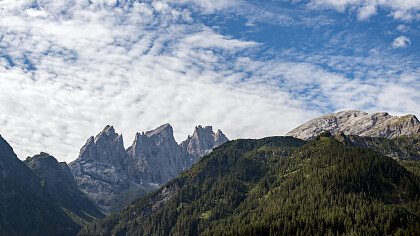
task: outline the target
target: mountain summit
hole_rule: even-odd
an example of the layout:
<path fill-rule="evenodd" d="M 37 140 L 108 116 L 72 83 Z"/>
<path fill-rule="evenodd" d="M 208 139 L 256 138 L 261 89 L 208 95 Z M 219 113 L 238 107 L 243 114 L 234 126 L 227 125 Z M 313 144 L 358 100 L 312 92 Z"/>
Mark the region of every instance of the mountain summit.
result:
<path fill-rule="evenodd" d="M 122 208 L 125 204 L 146 193 L 151 191 L 173 179 L 183 171 L 187 170 L 203 156 L 208 153 L 214 148 L 228 141 L 225 135 L 219 129 L 215 134 L 210 126 L 205 127 L 197 126 L 192 136 L 179 145 L 174 138 L 172 125 L 164 124 L 153 130 L 137 133 L 132 145 L 125 150 L 122 136 L 115 132 L 114 128 L 108 125 L 95 137 L 90 137 L 81 149 L 79 157 L 69 165 L 74 175 L 79 188 L 91 196 L 105 210 L 111 212 Z"/>
<path fill-rule="evenodd" d="M 141 134 L 137 133 L 134 143 L 127 150 L 126 160 L 124 162 L 124 169 L 130 178 L 139 183 L 148 183 L 160 185 L 165 183 L 178 175 L 183 170 L 186 168 L 186 160 L 182 157 L 180 148 L 173 135 L 173 129 L 168 123 L 153 130 Z"/>
<path fill-rule="evenodd" d="M 208 126 L 204 127 L 200 126 L 196 126 L 193 135 L 188 137 L 185 141 L 183 141 L 180 145 L 185 155 L 190 156 L 190 160 L 193 165 L 203 156 L 211 152 L 213 148 L 221 145 L 229 140 L 223 133 L 220 129 L 214 134 L 212 126 Z"/>
<path fill-rule="evenodd" d="M 354 135 L 374 137 L 392 138 L 396 137 L 417 135 L 420 134 L 420 123 L 416 116 L 412 115 L 399 116 L 392 116 L 385 112 L 374 113 L 370 114 L 362 111 L 352 110 L 329 114 L 313 119 L 289 132 L 285 135 L 291 136 L 305 140 L 308 140 L 313 138 L 325 131 L 328 131 L 335 135 L 340 132 L 342 132 L 347 135 Z"/>
<path fill-rule="evenodd" d="M 96 137 L 90 137 L 80 151 L 79 157 L 74 161 L 69 164 L 69 166 L 74 176 L 78 186 L 81 190 L 87 193 L 101 206 L 106 210 L 110 210 L 111 206 L 115 201 L 116 197 L 132 188 L 132 185 L 136 185 L 125 174 L 121 165 L 121 161 L 125 158 L 125 151 L 123 143 L 123 137 L 116 132 L 112 126 L 106 126 L 103 131 L 99 133 Z"/>

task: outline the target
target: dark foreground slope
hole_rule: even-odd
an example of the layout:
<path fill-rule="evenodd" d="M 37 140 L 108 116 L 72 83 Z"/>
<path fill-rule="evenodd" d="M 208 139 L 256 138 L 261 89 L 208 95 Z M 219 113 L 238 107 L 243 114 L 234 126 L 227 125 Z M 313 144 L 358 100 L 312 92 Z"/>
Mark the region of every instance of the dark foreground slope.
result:
<path fill-rule="evenodd" d="M 409 172 L 392 159 L 370 150 L 344 144 L 327 135 L 323 135 L 315 140 L 307 143 L 290 137 L 276 137 L 259 140 L 239 140 L 226 143 L 205 157 L 190 170 L 154 193 L 131 204 L 122 212 L 87 226 L 82 230 L 81 235 L 200 235 L 333 235 L 380 235 L 399 234 L 414 235 L 420 231 L 420 207 L 419 196 L 420 182 L 419 177 Z"/>
<path fill-rule="evenodd" d="M 43 188 L 52 199 L 55 204 L 66 212 L 74 221 L 80 225 L 83 225 L 98 218 L 103 218 L 104 214 L 98 210 L 98 206 L 95 205 L 91 199 L 90 199 L 78 189 L 76 182 L 67 164 L 64 162 L 59 163 L 54 157 L 46 153 L 41 153 L 32 157 L 28 157 L 25 161 L 26 165 L 39 177 Z"/>
<path fill-rule="evenodd" d="M 0 235 L 75 235 L 81 227 L 71 220 L 64 211 L 52 204 L 52 199 L 44 190 L 41 184 L 41 179 L 34 173 L 21 161 L 16 156 L 9 144 L 0 136 Z"/>

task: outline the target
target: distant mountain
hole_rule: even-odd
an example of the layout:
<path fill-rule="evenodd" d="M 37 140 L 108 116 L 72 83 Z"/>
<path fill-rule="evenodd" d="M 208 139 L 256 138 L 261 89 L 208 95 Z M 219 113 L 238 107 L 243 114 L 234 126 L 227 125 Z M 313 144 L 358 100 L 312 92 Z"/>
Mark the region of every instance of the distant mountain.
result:
<path fill-rule="evenodd" d="M 129 179 L 123 169 L 122 163 L 126 157 L 123 141 L 123 137 L 116 132 L 112 126 L 106 126 L 103 131 L 99 133 L 96 137 L 90 137 L 80 151 L 79 157 L 74 161 L 69 164 L 71 170 L 79 188 L 93 198 L 95 202 L 101 206 L 105 211 L 112 211 L 117 206 L 121 206 L 125 204 L 125 199 L 124 195 L 129 196 L 132 191 L 138 192 L 134 196 L 137 196 L 145 193 L 144 186 L 141 186 Z"/>
<path fill-rule="evenodd" d="M 121 209 L 124 205 L 138 197 L 151 191 L 173 179 L 183 171 L 187 170 L 205 154 L 228 140 L 221 131 L 214 133 L 210 126 L 204 128 L 200 126 L 196 127 L 194 134 L 180 145 L 175 141 L 172 128 L 168 123 L 153 130 L 136 134 L 133 144 L 125 150 L 122 135 L 117 134 L 112 126 L 108 126 L 95 137 L 90 138 L 81 150 L 78 158 L 69 165 L 72 172 L 80 189 L 88 194 L 105 210 L 111 212 Z"/>
<path fill-rule="evenodd" d="M 257 140 L 237 140 L 224 144 L 199 161 L 191 170 L 184 173 L 155 192 L 129 205 L 122 212 L 84 227 L 79 235 L 251 235 L 389 235 L 393 234 L 416 235 L 420 229 L 420 178 L 407 171 L 394 160 L 369 149 L 346 144 L 330 134 L 326 133 L 308 142 L 290 137 L 274 137 Z"/>
<path fill-rule="evenodd" d="M 0 136 L 0 235 L 75 235 L 81 227 L 77 224 L 55 203 L 53 198 L 45 190 L 45 182 L 21 161 L 17 157 L 8 143 Z"/>
<path fill-rule="evenodd" d="M 81 225 L 83 225 L 98 218 L 103 218 L 104 214 L 98 210 L 98 207 L 83 193 L 78 188 L 76 182 L 67 164 L 64 162 L 59 163 L 54 157 L 46 153 L 41 153 L 32 157 L 28 157 L 25 161 L 26 165 L 40 178 L 40 183 L 43 188 L 51 197 L 54 203 L 62 209 L 64 209 L 73 220 Z"/>
<path fill-rule="evenodd" d="M 408 115 L 399 117 L 390 115 L 386 112 L 369 114 L 363 111 L 349 110 L 325 115 L 311 120 L 286 134 L 286 135 L 291 136 L 305 140 L 309 140 L 319 135 L 324 131 L 328 131 L 335 134 L 342 132 L 347 135 L 353 135 L 373 137 L 392 138 L 404 136 L 420 135 L 420 121 L 413 115 Z"/>
<path fill-rule="evenodd" d="M 159 185 L 161 185 L 176 177 L 179 173 L 187 168 L 187 160 L 183 155 L 182 157 L 181 149 L 175 140 L 173 134 L 173 129 L 169 124 L 165 124 L 154 130 L 143 133 L 137 133 L 134 143 L 127 150 L 127 154 L 126 159 L 123 164 L 127 175 L 136 182 L 143 183 L 149 183 Z"/>
<path fill-rule="evenodd" d="M 212 126 L 208 126 L 204 127 L 200 126 L 196 126 L 193 135 L 188 137 L 187 139 L 180 144 L 183 155 L 188 156 L 191 164 L 195 164 L 200 158 L 209 153 L 216 147 L 220 146 L 224 143 L 230 140 L 225 136 L 221 130 L 217 130 L 216 134 L 213 131 Z"/>

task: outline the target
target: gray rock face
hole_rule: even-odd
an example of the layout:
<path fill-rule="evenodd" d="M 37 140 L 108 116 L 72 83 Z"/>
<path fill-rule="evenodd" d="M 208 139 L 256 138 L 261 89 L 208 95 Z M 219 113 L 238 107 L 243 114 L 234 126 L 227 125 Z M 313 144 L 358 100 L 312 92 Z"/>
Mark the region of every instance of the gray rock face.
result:
<path fill-rule="evenodd" d="M 181 171 L 185 169 L 186 164 L 186 160 L 181 154 L 181 150 L 174 138 L 172 128 L 169 124 L 165 124 L 156 129 L 142 134 L 137 133 L 134 143 L 127 150 L 127 157 L 124 163 L 124 168 L 128 176 L 136 182 L 139 183 L 149 183 L 161 185 L 176 177 Z"/>
<path fill-rule="evenodd" d="M 219 129 L 215 134 L 210 126 L 204 128 L 200 126 L 196 127 L 193 135 L 179 145 L 174 138 L 173 129 L 168 123 L 153 130 L 136 134 L 135 140 L 131 146 L 125 150 L 122 136 L 117 134 L 112 126 L 108 126 L 95 137 L 91 137 L 82 148 L 79 156 L 74 162 L 70 163 L 70 167 L 79 188 L 90 195 L 103 209 L 111 212 L 119 209 L 132 200 L 164 184 L 179 175 L 182 171 L 187 170 L 203 156 L 208 153 L 214 148 L 229 140 Z"/>
<path fill-rule="evenodd" d="M 184 156 L 188 156 L 190 161 L 191 165 L 196 163 L 200 158 L 209 153 L 215 148 L 223 144 L 224 143 L 229 141 L 227 137 L 223 133 L 223 132 L 219 130 L 215 133 L 213 131 L 212 126 L 208 126 L 204 127 L 200 126 L 196 126 L 193 135 L 188 137 L 187 139 L 180 144 Z"/>
<path fill-rule="evenodd" d="M 392 138 L 396 137 L 416 135 L 420 133 L 420 122 L 414 115 L 396 116 L 392 116 L 385 112 L 369 114 L 361 111 L 349 110 L 325 115 L 311 120 L 286 134 L 286 135 L 291 136 L 305 140 L 309 140 L 315 137 L 325 131 L 329 131 L 334 135 L 340 132 L 342 132 L 347 135 L 354 135 L 375 137 Z"/>
<path fill-rule="evenodd" d="M 123 165 L 128 177 L 138 183 L 147 183 L 161 185 L 176 177 L 183 171 L 187 170 L 203 156 L 209 153 L 214 148 L 228 141 L 227 137 L 219 129 L 215 134 L 210 126 L 205 127 L 199 126 L 196 127 L 193 135 L 188 137 L 185 141 L 178 145 L 173 136 L 173 129 L 169 124 L 165 124 L 156 129 L 142 134 L 138 133 L 132 146 L 127 149 L 127 158 Z"/>
<path fill-rule="evenodd" d="M 123 170 L 121 163 L 125 158 L 125 152 L 122 135 L 117 134 L 112 126 L 106 126 L 104 130 L 95 137 L 90 137 L 85 145 L 82 147 L 78 158 L 69 165 L 79 188 L 90 195 L 94 200 L 106 210 L 111 210 L 111 209 L 115 203 L 115 199 L 121 194 L 137 187 L 135 183 L 129 179 Z"/>

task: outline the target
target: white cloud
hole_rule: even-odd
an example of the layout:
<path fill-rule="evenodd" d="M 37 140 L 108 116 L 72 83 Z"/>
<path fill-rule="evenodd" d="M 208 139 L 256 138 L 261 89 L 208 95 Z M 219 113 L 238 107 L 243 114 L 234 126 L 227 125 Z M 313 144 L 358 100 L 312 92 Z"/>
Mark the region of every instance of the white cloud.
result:
<path fill-rule="evenodd" d="M 393 48 L 404 48 L 410 45 L 411 43 L 410 39 L 405 36 L 400 36 L 396 38 L 395 38 L 392 44 Z"/>
<path fill-rule="evenodd" d="M 126 146 L 130 144 L 136 132 L 154 128 L 161 124 L 169 122 L 174 126 L 176 138 L 180 141 L 190 134 L 195 124 L 212 125 L 223 130 L 230 138 L 253 138 L 284 134 L 304 121 L 321 113 L 340 108 L 366 108 L 402 112 L 420 110 L 412 78 L 419 78 L 418 71 L 410 71 L 405 61 L 390 62 L 383 60 L 367 75 L 371 80 L 346 77 L 347 69 L 361 74 L 366 67 L 357 67 L 363 63 L 377 63 L 356 58 L 342 58 L 324 57 L 290 60 L 277 58 L 267 61 L 259 61 L 248 57 L 260 44 L 223 35 L 193 19 L 190 11 L 170 1 L 162 1 L 151 3 L 135 3 L 114 8 L 115 1 L 94 1 L 89 5 L 84 1 L 75 0 L 57 1 L 41 1 L 36 9 L 32 9 L 28 1 L 0 1 L 0 30 L 3 34 L 0 43 L 1 54 L 0 59 L 0 132 L 12 145 L 21 158 L 43 151 L 49 152 L 62 160 L 70 161 L 77 157 L 80 148 L 89 136 L 95 134 L 108 124 L 114 125 L 117 131 L 124 134 Z M 222 1 L 197 1 L 198 6 L 206 12 L 220 10 L 238 2 Z M 321 60 L 344 73 L 334 72 L 317 64 Z M 397 95 L 399 100 L 389 104 L 385 98 Z M 393 65 L 406 72 L 400 79 Z M 394 90 L 388 89 L 395 85 L 399 88 Z"/>
<path fill-rule="evenodd" d="M 47 16 L 46 12 L 42 9 L 36 10 L 38 9 L 29 8 L 31 9 L 27 9 L 26 12 L 29 15 L 27 16 L 36 17 L 45 17 Z"/>
<path fill-rule="evenodd" d="M 1 12 L 0 29 L 4 34 L 0 46 L 10 59 L 2 58 L 0 68 L 2 79 L 0 86 L 0 133 L 7 138 L 21 158 L 42 151 L 47 151 L 63 160 L 70 161 L 77 157 L 78 151 L 88 137 L 102 129 L 107 124 L 113 124 L 125 137 L 128 146 L 137 131 L 151 129 L 163 123 L 170 122 L 175 126 L 176 138 L 180 141 L 192 132 L 194 126 L 200 124 L 206 125 L 210 124 L 225 131 L 231 137 L 258 137 L 283 133 L 306 117 L 302 104 L 274 86 L 241 81 L 242 72 L 233 69 L 225 57 L 257 46 L 257 44 L 221 35 L 201 24 L 192 22 L 188 11 L 172 8 L 164 2 L 138 3 L 131 7 L 109 8 L 110 1 L 94 1 L 92 6 L 78 1 L 51 2 L 45 1 L 36 9 L 43 9 L 43 14 L 25 4 L 15 4 Z M 218 5 L 204 5 L 211 8 L 222 7 Z M 261 122 L 261 113 L 267 119 Z M 280 113 L 283 121 L 279 121 Z"/>
<path fill-rule="evenodd" d="M 194 5 L 198 7 L 202 12 L 207 14 L 209 13 L 213 13 L 217 11 L 224 10 L 229 8 L 233 8 L 243 4 L 243 0 L 168 0 L 168 2 L 179 4 L 188 5 Z"/>
<path fill-rule="evenodd" d="M 360 20 L 365 20 L 369 18 L 377 13 L 377 6 L 375 5 L 368 5 L 364 6 L 359 9 L 358 18 Z"/>
<path fill-rule="evenodd" d="M 183 39 L 182 43 L 185 47 L 204 48 L 221 48 L 225 49 L 230 50 L 253 47 L 259 45 L 254 42 L 247 42 L 239 40 L 227 38 L 212 31 L 207 30 L 189 35 Z"/>
<path fill-rule="evenodd" d="M 399 24 L 401 25 L 398 25 L 396 29 L 401 32 L 407 32 L 409 29 L 409 27 L 403 24 Z"/>
<path fill-rule="evenodd" d="M 409 21 L 412 20 L 418 20 L 420 16 L 416 13 L 420 10 L 420 1 L 416 0 L 397 0 L 399 1 L 391 0 L 312 0 L 309 2 L 309 6 L 317 8 L 330 8 L 335 9 L 338 11 L 343 12 L 348 9 L 352 10 L 356 10 L 358 13 L 358 18 L 361 20 L 365 20 L 372 16 L 376 14 L 378 7 L 389 10 L 392 16 L 396 19 Z"/>

